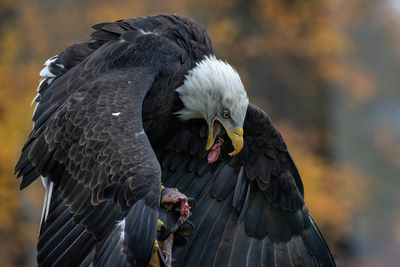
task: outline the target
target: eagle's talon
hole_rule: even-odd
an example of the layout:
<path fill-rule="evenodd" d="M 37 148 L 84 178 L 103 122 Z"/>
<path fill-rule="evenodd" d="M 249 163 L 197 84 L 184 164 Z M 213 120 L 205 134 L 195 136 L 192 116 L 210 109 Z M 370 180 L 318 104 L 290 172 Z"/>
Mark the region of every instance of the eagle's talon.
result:
<path fill-rule="evenodd" d="M 155 240 L 153 253 L 149 263 L 149 266 L 154 267 L 161 267 L 161 263 L 159 253 L 158 254 L 159 246 L 159 242 L 156 240 Z"/>

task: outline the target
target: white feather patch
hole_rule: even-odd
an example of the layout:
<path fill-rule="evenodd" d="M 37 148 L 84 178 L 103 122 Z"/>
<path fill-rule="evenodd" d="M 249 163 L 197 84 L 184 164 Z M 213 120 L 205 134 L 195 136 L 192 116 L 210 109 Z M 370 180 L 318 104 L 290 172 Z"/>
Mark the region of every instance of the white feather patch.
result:
<path fill-rule="evenodd" d="M 125 237 L 125 219 L 122 220 L 117 222 L 116 226 L 120 232 L 120 240 L 121 242 L 124 241 Z"/>
<path fill-rule="evenodd" d="M 39 93 L 37 94 L 36 95 L 33 99 L 31 103 L 31 107 L 35 101 L 36 103 L 36 100 L 39 98 L 40 94 Z"/>
<path fill-rule="evenodd" d="M 59 55 L 56 55 L 52 57 L 47 60 L 46 61 L 44 64 L 44 65 L 48 66 L 52 63 L 57 60 L 58 56 Z"/>
<path fill-rule="evenodd" d="M 42 84 L 46 79 L 45 78 L 41 78 L 39 84 L 37 88 L 37 91 L 38 93 Z"/>
<path fill-rule="evenodd" d="M 45 78 L 41 78 L 39 82 L 39 84 L 37 88 L 37 93 L 38 91 L 37 95 L 36 95 L 31 103 L 31 107 L 36 100 L 37 100 L 40 95 L 39 92 L 40 88 L 45 80 L 47 79 Z"/>
<path fill-rule="evenodd" d="M 48 178 L 41 176 L 41 180 L 43 185 L 46 190 L 47 190 L 48 186 Z"/>
<path fill-rule="evenodd" d="M 45 192 L 48 192 L 47 197 L 46 209 L 44 219 L 45 220 L 47 219 L 48 215 L 51 202 L 52 192 L 53 194 L 54 183 L 52 182 L 50 182 L 48 190 Z"/>
<path fill-rule="evenodd" d="M 148 35 L 149 34 L 153 34 L 154 32 L 149 31 L 145 31 L 141 29 L 137 30 L 143 34 Z"/>
<path fill-rule="evenodd" d="M 45 194 L 43 207 L 42 211 L 40 227 L 41 227 L 41 224 L 46 221 L 47 217 L 48 217 L 49 209 L 51 202 L 52 192 L 53 194 L 54 183 L 50 181 L 51 180 L 47 178 L 42 176 L 41 178 L 43 185 L 44 186 L 46 190 Z"/>
<path fill-rule="evenodd" d="M 140 131 L 135 133 L 135 137 L 139 137 L 137 136 L 141 135 L 145 134 L 144 130 L 142 130 Z"/>
<path fill-rule="evenodd" d="M 40 96 L 39 92 L 40 88 L 45 80 L 47 83 L 47 85 L 50 85 L 56 76 L 55 74 L 51 73 L 50 68 L 49 70 L 49 65 L 56 61 L 58 59 L 58 55 L 56 55 L 50 58 L 44 63 L 45 67 L 41 70 L 39 74 L 42 78 L 41 78 L 38 86 L 37 89 L 38 94 L 35 96 L 31 104 L 32 107 L 33 103 L 37 101 L 37 100 Z M 33 117 L 35 114 L 36 110 L 38 106 L 38 104 L 37 104 L 33 112 Z M 64 69 L 64 66 L 61 64 L 55 64 L 60 67 Z M 33 123 L 33 128 L 35 124 L 36 123 Z"/>
<path fill-rule="evenodd" d="M 114 116 L 119 116 L 121 112 L 116 112 L 111 114 Z"/>
<path fill-rule="evenodd" d="M 56 75 L 50 72 L 50 71 L 47 65 L 46 67 L 41 70 L 39 75 L 42 77 L 56 77 Z"/>
<path fill-rule="evenodd" d="M 46 78 L 51 77 L 56 77 L 56 75 L 51 72 L 49 68 L 50 65 L 58 59 L 58 55 L 56 55 L 50 58 L 44 63 L 45 67 L 41 70 L 39 75 L 42 77 Z"/>

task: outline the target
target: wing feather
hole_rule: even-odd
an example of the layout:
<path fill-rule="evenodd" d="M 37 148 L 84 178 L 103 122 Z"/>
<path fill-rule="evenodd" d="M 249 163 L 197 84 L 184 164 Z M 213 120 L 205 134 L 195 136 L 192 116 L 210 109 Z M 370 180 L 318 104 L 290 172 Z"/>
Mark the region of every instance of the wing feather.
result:
<path fill-rule="evenodd" d="M 173 250 L 174 266 L 321 266 L 336 266 L 327 246 L 304 204 L 303 195 L 303 186 L 297 170 L 287 150 L 282 138 L 266 114 L 255 106 L 250 104 L 244 126 L 245 138 L 243 150 L 236 156 L 232 158 L 223 157 L 211 166 L 204 157 L 206 153 L 204 143 L 207 135 L 203 133 L 204 125 L 201 120 L 193 120 L 180 127 L 186 129 L 184 135 L 196 148 L 178 140 L 183 135 L 178 133 L 179 138 L 172 137 L 166 144 L 155 148 L 162 162 L 163 175 L 162 180 L 165 185 L 176 187 L 182 192 L 196 199 L 196 208 L 190 218 L 195 228 L 194 234 L 188 238 L 188 244 L 183 247 L 174 246 Z M 230 151 L 229 143 L 225 142 L 222 151 Z M 182 163 L 177 169 L 174 165 L 177 159 Z M 188 180 L 192 181 L 188 187 Z"/>
<path fill-rule="evenodd" d="M 150 69 L 149 63 L 141 58 L 146 55 L 143 50 L 149 49 L 155 51 L 165 44 L 162 36 L 138 36 L 138 38 L 158 38 L 162 40 L 144 42 L 139 45 L 133 42 L 112 42 L 105 44 L 96 50 L 90 52 L 62 75 L 41 89 L 38 106 L 34 116 L 35 126 L 22 152 L 16 171 L 23 177 L 21 188 L 27 187 L 39 174 L 45 175 L 54 182 L 57 194 L 62 198 L 65 208 L 54 221 L 43 225 L 38 246 L 38 264 L 46 266 L 52 262 L 66 263 L 70 254 L 75 253 L 80 244 L 86 240 L 101 240 L 111 233 L 116 221 L 125 218 L 127 227 L 126 238 L 127 242 L 120 245 L 126 255 L 126 259 L 132 264 L 144 265 L 151 257 L 155 239 L 160 193 L 160 184 L 161 173 L 159 164 L 142 125 L 141 116 L 143 99 L 152 86 L 159 71 L 156 62 Z M 87 253 L 79 253 L 80 257 L 73 262 L 83 261 L 91 250 L 87 249 Z M 130 68 L 122 67 L 122 64 L 131 64 Z M 152 44 L 157 47 L 150 48 L 147 44 Z M 52 212 L 48 218 L 56 216 Z"/>

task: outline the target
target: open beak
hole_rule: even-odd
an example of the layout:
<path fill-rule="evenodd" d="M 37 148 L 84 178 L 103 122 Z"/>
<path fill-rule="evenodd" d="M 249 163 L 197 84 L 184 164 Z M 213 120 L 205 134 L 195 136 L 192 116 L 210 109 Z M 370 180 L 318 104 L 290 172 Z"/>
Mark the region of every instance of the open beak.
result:
<path fill-rule="evenodd" d="M 231 140 L 234 149 L 235 150 L 228 154 L 231 156 L 233 156 L 239 153 L 243 147 L 243 128 L 239 128 L 236 130 L 232 132 L 222 123 L 218 120 L 222 125 L 225 129 L 226 132 Z M 213 122 L 211 127 L 209 127 L 209 132 L 207 141 L 206 146 L 206 150 L 210 150 L 213 145 L 214 144 L 217 133 L 214 133 L 214 122 Z"/>
<path fill-rule="evenodd" d="M 233 148 L 234 146 L 234 152 L 233 150 L 230 154 L 229 152 L 229 156 L 233 156 L 237 154 L 242 150 L 243 146 L 243 128 L 240 128 L 236 130 L 233 132 L 231 132 L 225 128 L 228 135 L 232 142 Z"/>

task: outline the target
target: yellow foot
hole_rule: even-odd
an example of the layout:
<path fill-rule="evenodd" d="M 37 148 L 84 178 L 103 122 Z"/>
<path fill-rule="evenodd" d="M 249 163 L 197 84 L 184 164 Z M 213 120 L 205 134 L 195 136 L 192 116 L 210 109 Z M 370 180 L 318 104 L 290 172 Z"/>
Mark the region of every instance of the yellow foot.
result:
<path fill-rule="evenodd" d="M 160 258 L 158 252 L 159 245 L 157 240 L 155 240 L 155 243 L 153 253 L 149 263 L 150 266 L 155 267 L 161 267 L 161 263 Z M 160 219 L 159 222 L 161 222 Z"/>
<path fill-rule="evenodd" d="M 161 231 L 161 227 L 165 224 L 159 219 L 158 220 L 157 227 L 157 231 Z"/>

